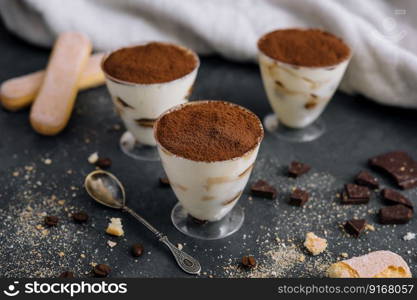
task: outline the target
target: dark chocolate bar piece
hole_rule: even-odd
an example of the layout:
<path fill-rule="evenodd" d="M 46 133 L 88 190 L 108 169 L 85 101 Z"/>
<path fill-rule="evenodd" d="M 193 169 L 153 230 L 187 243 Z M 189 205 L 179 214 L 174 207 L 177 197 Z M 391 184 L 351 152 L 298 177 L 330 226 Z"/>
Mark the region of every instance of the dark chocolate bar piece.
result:
<path fill-rule="evenodd" d="M 266 198 L 275 199 L 277 194 L 277 190 L 272 186 L 270 184 L 263 180 L 258 180 L 258 181 L 254 183 L 251 187 L 251 191 L 252 195 Z"/>
<path fill-rule="evenodd" d="M 355 183 L 359 185 L 365 186 L 372 189 L 376 189 L 379 187 L 379 183 L 377 179 L 368 172 L 366 171 L 360 171 L 355 178 Z"/>
<path fill-rule="evenodd" d="M 291 177 L 297 177 L 302 175 L 308 172 L 311 168 L 312 167 L 304 163 L 296 161 L 292 161 L 290 165 L 289 164 L 288 172 Z"/>
<path fill-rule="evenodd" d="M 370 190 L 366 187 L 355 184 L 346 184 L 345 186 L 345 190 L 347 194 L 348 197 L 352 199 L 369 199 L 370 197 Z"/>
<path fill-rule="evenodd" d="M 346 183 L 344 192 L 342 194 L 341 204 L 365 204 L 369 202 L 370 198 L 370 190 L 366 187 L 355 184 L 347 184 Z"/>
<path fill-rule="evenodd" d="M 350 234 L 357 238 L 358 238 L 363 231 L 364 231 L 366 224 L 367 224 L 365 219 L 353 219 L 346 221 L 346 222 L 344 226 L 345 231 Z"/>
<path fill-rule="evenodd" d="M 394 151 L 370 159 L 369 161 L 370 165 L 379 169 L 383 170 L 392 176 L 398 185 L 403 189 L 407 189 L 412 188 L 417 186 L 417 162 L 412 159 L 406 152 L 402 151 Z"/>
<path fill-rule="evenodd" d="M 291 194 L 289 203 L 292 205 L 301 207 L 302 206 L 309 200 L 309 196 L 308 192 L 305 191 L 298 188 L 296 188 Z"/>
<path fill-rule="evenodd" d="M 382 197 L 387 203 L 392 205 L 399 204 L 405 205 L 407 207 L 413 209 L 413 204 L 410 200 L 400 193 L 396 191 L 391 189 L 386 188 L 381 191 L 381 195 Z"/>
<path fill-rule="evenodd" d="M 388 206 L 380 209 L 379 212 L 379 222 L 382 224 L 404 224 L 406 223 L 412 218 L 413 214 L 413 210 L 401 204 L 396 204 L 398 205 Z"/>
<path fill-rule="evenodd" d="M 366 204 L 368 203 L 370 199 L 368 198 L 352 198 L 348 197 L 347 192 L 345 191 L 343 191 L 341 199 L 341 203 L 344 204 Z"/>

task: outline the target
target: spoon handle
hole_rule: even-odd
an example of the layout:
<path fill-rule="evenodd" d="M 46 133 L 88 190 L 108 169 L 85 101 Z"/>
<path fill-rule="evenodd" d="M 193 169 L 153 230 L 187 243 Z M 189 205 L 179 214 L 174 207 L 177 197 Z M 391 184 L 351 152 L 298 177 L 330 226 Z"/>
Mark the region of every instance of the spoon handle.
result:
<path fill-rule="evenodd" d="M 160 242 L 164 243 L 170 250 L 181 269 L 187 273 L 195 275 L 195 274 L 199 274 L 201 270 L 201 266 L 199 262 L 194 258 L 188 254 L 181 250 L 180 250 L 169 241 L 167 236 L 159 231 L 154 227 L 147 221 L 133 210 L 125 206 L 123 209 L 130 214 L 141 223 L 156 235 Z"/>
<path fill-rule="evenodd" d="M 199 262 L 194 258 L 188 254 L 181 250 L 180 250 L 169 241 L 166 235 L 164 235 L 158 239 L 167 246 L 170 250 L 181 269 L 187 273 L 195 275 L 200 273 L 201 269 L 201 266 Z"/>

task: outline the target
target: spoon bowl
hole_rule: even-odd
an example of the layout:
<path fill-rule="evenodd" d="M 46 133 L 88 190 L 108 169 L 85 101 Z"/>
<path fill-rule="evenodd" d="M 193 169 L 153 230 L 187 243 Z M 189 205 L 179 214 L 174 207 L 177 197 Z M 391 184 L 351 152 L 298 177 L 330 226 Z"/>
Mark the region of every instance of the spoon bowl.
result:
<path fill-rule="evenodd" d="M 159 241 L 167 246 L 173 255 L 180 268 L 187 273 L 195 275 L 200 273 L 201 269 L 200 262 L 182 250 L 179 249 L 171 243 L 166 235 L 159 231 L 146 220 L 130 208 L 126 206 L 125 190 L 121 182 L 117 178 L 117 177 L 110 173 L 102 170 L 96 170 L 87 175 L 85 179 L 84 185 L 87 192 L 96 202 L 115 209 L 119 209 L 130 214 L 147 228 L 155 234 Z"/>
<path fill-rule="evenodd" d="M 96 201 L 106 206 L 117 209 L 121 209 L 125 207 L 126 200 L 124 187 L 120 181 L 112 174 L 108 172 L 101 170 L 96 170 L 87 175 L 85 179 L 85 188 L 88 194 Z"/>

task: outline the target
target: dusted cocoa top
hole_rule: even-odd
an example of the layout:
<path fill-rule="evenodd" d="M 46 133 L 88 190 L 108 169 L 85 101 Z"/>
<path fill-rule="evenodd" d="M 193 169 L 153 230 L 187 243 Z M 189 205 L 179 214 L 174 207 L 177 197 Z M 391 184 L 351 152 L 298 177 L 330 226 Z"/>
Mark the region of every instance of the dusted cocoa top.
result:
<path fill-rule="evenodd" d="M 287 29 L 283 30 L 277 30 L 269 33 L 260 38 L 258 42 L 258 48 L 266 55 L 282 62 L 299 66 L 316 67 L 322 67 L 335 65 L 347 59 L 350 54 L 350 48 L 339 38 L 327 32 L 317 29 Z"/>
<path fill-rule="evenodd" d="M 239 106 L 230 103 L 219 101 L 202 101 L 200 102 L 192 102 L 168 113 L 162 116 L 157 123 L 156 128 L 156 137 L 159 143 L 167 150 L 175 155 L 196 161 L 201 161 L 210 162 L 227 160 L 241 156 L 255 148 L 263 136 L 263 131 L 260 120 L 251 112 Z"/>
<path fill-rule="evenodd" d="M 106 73 L 117 79 L 129 82 L 144 84 L 161 83 L 171 81 L 182 77 L 193 71 L 196 67 L 198 62 L 193 52 L 181 47 L 175 45 L 158 42 L 152 42 L 148 44 L 119 49 L 109 55 L 105 60 L 103 64 L 103 68 Z"/>

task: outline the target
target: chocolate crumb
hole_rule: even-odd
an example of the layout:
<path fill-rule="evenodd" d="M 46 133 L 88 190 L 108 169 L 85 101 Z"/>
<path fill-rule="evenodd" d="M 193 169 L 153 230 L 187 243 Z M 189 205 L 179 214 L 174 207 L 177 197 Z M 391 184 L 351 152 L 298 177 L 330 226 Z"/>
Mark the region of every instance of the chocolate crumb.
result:
<path fill-rule="evenodd" d="M 65 271 L 59 275 L 59 278 L 75 278 L 74 273 L 70 271 Z"/>
<path fill-rule="evenodd" d="M 131 250 L 131 254 L 135 257 L 139 257 L 143 255 L 144 249 L 143 245 L 138 243 L 137 244 L 133 244 Z"/>
<path fill-rule="evenodd" d="M 112 162 L 110 158 L 98 158 L 96 162 L 95 163 L 96 166 L 100 168 L 105 169 L 110 168 L 112 164 Z"/>
<path fill-rule="evenodd" d="M 111 269 L 108 265 L 104 264 L 98 264 L 93 268 L 93 272 L 96 277 L 106 277 L 110 274 L 111 270 Z"/>
<path fill-rule="evenodd" d="M 87 222 L 89 218 L 88 214 L 82 211 L 74 213 L 72 215 L 73 220 L 78 223 L 83 223 Z"/>
<path fill-rule="evenodd" d="M 57 216 L 46 216 L 44 219 L 45 226 L 46 225 L 51 227 L 53 226 L 57 226 L 59 219 Z"/>
<path fill-rule="evenodd" d="M 255 256 L 250 255 L 248 256 L 243 256 L 241 262 L 242 266 L 246 268 L 254 268 L 256 265 L 256 261 L 254 257 Z"/>

